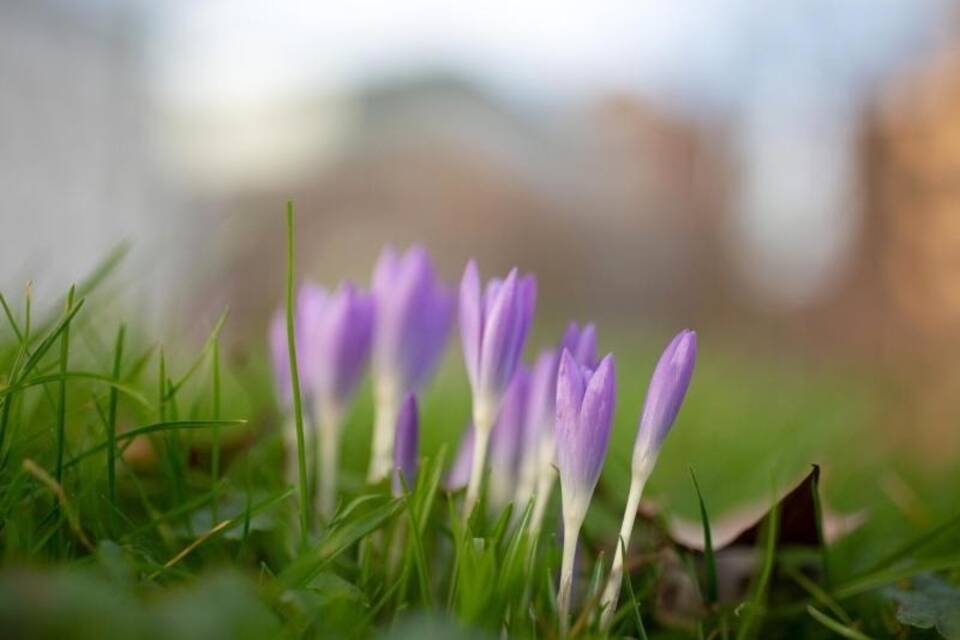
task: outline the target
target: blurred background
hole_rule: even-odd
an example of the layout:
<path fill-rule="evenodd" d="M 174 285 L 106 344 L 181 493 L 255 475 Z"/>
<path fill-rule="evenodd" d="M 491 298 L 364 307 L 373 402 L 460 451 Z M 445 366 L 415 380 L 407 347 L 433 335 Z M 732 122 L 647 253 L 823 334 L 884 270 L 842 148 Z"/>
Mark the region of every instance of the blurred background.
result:
<path fill-rule="evenodd" d="M 539 274 L 542 344 L 567 317 L 598 320 L 607 348 L 632 349 L 632 339 L 657 347 L 682 325 L 700 329 L 706 380 L 690 420 L 712 425 L 718 401 L 738 408 L 724 419 L 763 415 L 773 447 L 815 419 L 820 429 L 883 442 L 887 453 L 914 453 L 934 470 L 956 459 L 960 433 L 960 7 L 945 0 L 717 0 L 451 3 L 438 0 L 321 2 L 86 0 L 0 0 L 0 288 L 12 298 L 30 280 L 37 298 L 56 305 L 66 287 L 123 240 L 133 244 L 123 289 L 132 312 L 163 336 L 192 335 L 199 341 L 224 305 L 231 307 L 230 334 L 238 342 L 262 341 L 267 318 L 282 296 L 285 201 L 298 207 L 300 272 L 330 285 L 343 275 L 365 283 L 382 244 L 426 243 L 452 283 L 472 255 L 491 276 L 515 264 Z M 653 363 L 648 353 L 629 381 L 639 393 Z M 910 500 L 903 482 L 881 482 L 891 500 Z M 640 399 L 629 400 L 624 421 L 634 421 Z M 802 394 L 827 379 L 815 403 Z"/>

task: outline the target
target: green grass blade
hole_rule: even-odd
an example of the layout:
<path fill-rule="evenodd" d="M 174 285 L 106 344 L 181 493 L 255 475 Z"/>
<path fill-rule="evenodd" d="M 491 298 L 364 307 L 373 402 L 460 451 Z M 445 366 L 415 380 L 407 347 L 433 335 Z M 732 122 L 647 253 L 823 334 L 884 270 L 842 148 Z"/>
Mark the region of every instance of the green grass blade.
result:
<path fill-rule="evenodd" d="M 744 610 L 744 617 L 738 630 L 737 636 L 738 640 L 754 637 L 757 632 L 765 605 L 766 597 L 775 562 L 779 524 L 779 505 L 776 505 L 769 513 L 765 529 L 763 561 L 761 571 L 755 585 L 753 594 Z"/>
<path fill-rule="evenodd" d="M 810 605 L 807 605 L 807 611 L 811 617 L 824 626 L 842 637 L 854 640 L 871 640 L 871 638 L 863 633 L 832 618 Z"/>
<path fill-rule="evenodd" d="M 127 430 L 116 434 L 116 443 L 132 439 L 138 436 L 181 430 L 203 429 L 215 426 L 232 426 L 248 424 L 245 419 L 225 419 L 220 420 L 179 420 L 157 422 Z M 104 441 L 80 453 L 65 463 L 64 468 L 69 468 L 98 453 L 108 449 L 109 441 Z"/>
<path fill-rule="evenodd" d="M 301 545 L 305 548 L 309 540 L 309 499 L 306 460 L 306 448 L 304 434 L 304 423 L 295 337 L 294 307 L 295 303 L 294 296 L 295 243 L 294 212 L 293 204 L 291 200 L 287 204 L 287 267 L 286 290 L 286 323 L 289 365 L 290 370 L 297 443 L 297 457 L 298 463 Z"/>
<path fill-rule="evenodd" d="M 66 415 L 67 393 L 67 382 L 65 377 L 60 380 L 59 389 L 57 419 L 56 457 L 55 478 L 58 484 L 62 485 L 64 456 L 66 444 Z M 68 369 L 70 345 L 69 341 L 70 333 L 68 324 L 61 336 L 60 363 L 60 372 L 63 376 Z M 68 312 L 72 305 L 75 291 L 75 287 L 71 287 L 67 295 L 65 306 Z"/>
<path fill-rule="evenodd" d="M 111 387 L 109 394 L 107 433 L 107 465 L 108 493 L 112 509 L 117 509 L 116 472 L 117 446 L 116 434 L 118 403 L 118 395 L 115 387 Z M 123 348 L 126 330 L 125 325 L 121 323 L 117 333 L 114 354 L 112 377 L 115 382 L 119 382 L 121 375 Z M 117 530 L 114 526 L 114 535 Z"/>
<path fill-rule="evenodd" d="M 704 555 L 706 590 L 706 601 L 710 604 L 716 603 L 718 595 L 716 561 L 712 541 L 711 529 L 709 519 L 701 491 L 693 469 L 691 466 L 690 472 L 697 496 L 704 536 Z"/>
<path fill-rule="evenodd" d="M 216 489 L 220 473 L 220 425 L 215 425 L 213 429 L 213 438 L 211 458 L 211 483 L 214 488 L 211 505 L 214 521 L 218 520 L 218 511 L 219 499 Z M 221 416 L 220 373 L 220 361 L 219 336 L 214 339 L 212 354 L 212 416 L 214 420 L 219 420 Z"/>

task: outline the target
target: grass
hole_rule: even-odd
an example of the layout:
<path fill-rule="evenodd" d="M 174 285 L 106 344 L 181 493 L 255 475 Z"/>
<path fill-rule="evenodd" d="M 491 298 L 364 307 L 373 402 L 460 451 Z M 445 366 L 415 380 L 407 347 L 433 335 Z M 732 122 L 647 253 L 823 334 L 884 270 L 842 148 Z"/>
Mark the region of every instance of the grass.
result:
<path fill-rule="evenodd" d="M 299 486 L 284 483 L 279 413 L 260 333 L 239 342 L 251 355 L 238 364 L 220 357 L 225 314 L 209 328 L 209 339 L 192 355 L 184 344 L 152 345 L 135 326 L 102 312 L 97 288 L 120 262 L 116 253 L 51 311 L 37 312 L 29 294 L 21 301 L 3 297 L 0 358 L 0 636 L 25 638 L 398 637 L 557 637 L 556 584 L 560 531 L 548 525 L 537 540 L 526 534 L 527 514 L 477 512 L 467 525 L 459 517 L 460 494 L 447 494 L 440 483 L 469 411 L 466 378 L 453 354 L 422 399 L 422 458 L 417 479 L 403 496 L 392 496 L 388 483 L 365 485 L 372 417 L 369 388 L 363 390 L 345 431 L 341 504 L 329 523 L 311 517 L 304 417 L 297 397 Z M 706 331 L 692 391 L 647 490 L 664 511 L 703 523 L 707 554 L 700 555 L 674 543 L 655 519 L 640 521 L 630 548 L 622 595 L 610 635 L 646 638 L 722 638 L 937 637 L 900 620 L 885 587 L 911 588 L 913 578 L 936 572 L 954 584 L 960 570 L 958 485 L 888 455 L 870 434 L 877 392 L 854 376 L 813 373 L 794 362 L 775 366 L 738 357 Z M 615 327 L 601 334 L 620 360 L 618 413 L 608 460 L 584 529 L 572 631 L 580 637 L 601 637 L 596 608 L 626 495 L 632 435 L 657 346 Z M 742 588 L 730 590 L 730 558 L 714 547 L 717 516 L 738 505 L 765 498 L 815 461 L 826 470 L 815 514 L 818 533 L 825 509 L 870 509 L 867 525 L 825 549 L 815 542 L 805 549 L 779 544 L 782 514 L 774 508 L 764 522 Z M 884 497 L 876 476 L 895 472 L 913 487 L 932 523 L 921 528 Z M 296 379 L 296 345 L 290 336 L 291 374 Z"/>

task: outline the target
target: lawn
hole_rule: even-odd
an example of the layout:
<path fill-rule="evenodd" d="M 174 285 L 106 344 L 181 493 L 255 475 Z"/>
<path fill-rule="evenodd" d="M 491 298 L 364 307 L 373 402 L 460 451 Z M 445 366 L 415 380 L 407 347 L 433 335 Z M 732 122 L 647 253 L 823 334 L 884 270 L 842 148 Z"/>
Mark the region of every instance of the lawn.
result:
<path fill-rule="evenodd" d="M 0 636 L 26 638 L 410 637 L 556 637 L 561 535 L 559 490 L 555 490 L 541 535 L 529 536 L 523 515 L 480 507 L 465 524 L 459 514 L 463 491 L 446 492 L 442 482 L 470 414 L 470 389 L 455 335 L 437 374 L 420 398 L 420 467 L 411 490 L 395 495 L 388 482 L 366 483 L 373 419 L 372 384 L 364 382 L 346 419 L 336 515 L 326 519 L 308 510 L 308 531 L 302 532 L 299 486 L 285 481 L 282 433 L 292 418 L 278 401 L 263 332 L 232 330 L 228 313 L 210 328 L 204 344 L 159 344 L 137 325 L 135 312 L 124 318 L 104 286 L 122 266 L 111 258 L 52 309 L 33 309 L 29 297 L 5 295 L 0 346 Z M 736 350 L 735 343 L 702 327 L 694 382 L 650 480 L 627 558 L 627 576 L 612 627 L 603 631 L 596 610 L 626 500 L 633 443 L 648 381 L 667 335 L 617 326 L 600 329 L 600 350 L 617 354 L 617 402 L 609 451 L 580 539 L 570 635 L 699 638 L 960 637 L 958 479 L 896 454 L 876 427 L 882 392 L 868 372 L 812 365 L 786 353 L 772 361 Z M 703 531 L 694 471 L 718 548 L 699 551 L 675 531 L 677 517 Z M 720 548 L 725 516 L 753 504 L 759 510 L 739 528 L 753 530 L 752 543 Z M 815 511 L 776 501 L 815 465 L 821 469 L 818 491 L 803 488 Z M 860 517 L 863 523 L 823 548 L 826 513 Z M 540 325 L 526 351 L 552 343 L 557 332 Z M 913 499 L 913 510 L 891 498 L 890 486 L 905 487 Z M 314 475 L 316 456 L 306 456 L 310 480 Z M 806 540 L 805 526 L 819 534 Z"/>

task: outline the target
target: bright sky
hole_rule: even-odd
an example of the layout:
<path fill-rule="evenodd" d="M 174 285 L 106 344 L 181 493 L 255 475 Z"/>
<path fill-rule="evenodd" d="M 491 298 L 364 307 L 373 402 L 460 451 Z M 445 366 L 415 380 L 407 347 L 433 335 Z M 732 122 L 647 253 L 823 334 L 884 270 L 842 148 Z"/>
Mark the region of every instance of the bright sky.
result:
<path fill-rule="evenodd" d="M 710 105 L 730 105 L 765 76 L 813 68 L 799 75 L 815 82 L 858 87 L 893 60 L 929 41 L 947 0 L 594 0 L 587 2 L 492 0 L 480 2 L 358 0 L 347 3 L 319 1 L 208 0 L 204 2 L 184 1 L 152 7 L 161 14 L 154 53 L 161 73 L 161 92 L 176 104 L 226 106 L 311 91 L 344 88 L 369 78 L 428 68 L 458 70 L 517 97 L 536 101 L 578 96 L 605 88 L 636 88 Z"/>

